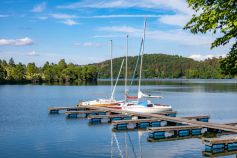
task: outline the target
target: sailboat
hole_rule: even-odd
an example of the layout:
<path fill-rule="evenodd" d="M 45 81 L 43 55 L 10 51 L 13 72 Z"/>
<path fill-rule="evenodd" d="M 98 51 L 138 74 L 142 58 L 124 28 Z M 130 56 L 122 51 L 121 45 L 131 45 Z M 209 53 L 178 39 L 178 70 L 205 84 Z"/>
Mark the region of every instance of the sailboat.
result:
<path fill-rule="evenodd" d="M 117 83 L 122 69 L 124 60 L 122 62 L 120 69 L 115 85 L 113 87 L 113 66 L 112 49 L 112 39 L 110 42 L 110 46 L 111 62 L 111 97 L 108 99 L 99 99 L 101 98 L 94 100 L 81 102 L 77 105 L 80 106 L 96 106 L 111 107 L 115 107 L 119 106 L 122 101 L 118 101 L 114 98 L 114 94 L 116 89 Z"/>
<path fill-rule="evenodd" d="M 156 96 L 145 94 L 141 91 L 141 84 L 142 68 L 143 60 L 144 48 L 145 38 L 146 24 L 146 20 L 145 18 L 144 27 L 144 31 L 143 38 L 141 42 L 140 53 L 141 51 L 140 68 L 139 76 L 138 95 L 136 96 L 129 96 L 127 95 L 126 82 L 126 78 L 125 81 L 125 95 L 126 97 L 125 102 L 121 103 L 121 106 L 123 110 L 131 111 L 135 112 L 146 113 L 155 113 L 167 111 L 171 111 L 172 109 L 172 107 L 168 105 L 155 104 L 149 100 L 141 101 L 142 98 L 164 98 L 161 96 Z M 128 103 L 127 99 L 138 99 L 135 101 L 129 101 Z M 126 70 L 127 72 L 127 68 L 126 66 Z M 126 74 L 125 77 L 127 77 Z M 127 60 L 126 63 L 127 65 Z"/>

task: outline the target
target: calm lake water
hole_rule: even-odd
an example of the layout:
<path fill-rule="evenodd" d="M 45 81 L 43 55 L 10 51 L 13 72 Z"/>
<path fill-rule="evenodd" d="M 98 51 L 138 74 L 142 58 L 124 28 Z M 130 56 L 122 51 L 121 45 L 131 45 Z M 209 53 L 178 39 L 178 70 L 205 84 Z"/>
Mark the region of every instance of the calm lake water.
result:
<path fill-rule="evenodd" d="M 121 157 L 121 152 L 125 158 L 125 153 L 126 141 L 128 146 L 127 151 L 129 157 L 140 157 L 141 152 L 143 158 L 160 157 L 164 158 L 167 157 L 203 157 L 202 153 L 204 146 L 198 138 L 165 142 L 157 142 L 153 143 L 147 142 L 147 134 L 135 131 L 131 132 L 125 132 L 113 133 L 109 124 L 93 125 L 89 125 L 87 119 L 67 119 L 63 113 L 54 115 L 48 114 L 48 107 L 57 106 L 71 106 L 75 105 L 81 100 L 85 100 L 108 97 L 110 93 L 110 87 L 106 81 L 102 81 L 95 85 L 78 86 L 34 85 L 0 85 L 0 153 L 1 157 L 55 157 L 59 158 L 64 157 L 96 157 L 94 158 L 111 157 L 112 150 L 112 157 Z M 144 92 L 164 96 L 164 98 L 158 102 L 172 105 L 174 110 L 178 111 L 178 116 L 204 115 L 209 114 L 211 117 L 210 121 L 219 123 L 230 122 L 237 122 L 237 80 L 151 80 L 146 82 L 142 88 Z M 121 84 L 116 91 L 116 97 L 122 99 L 124 88 Z M 116 135 L 118 146 L 115 141 L 111 146 L 112 135 Z M 132 86 L 130 92 L 134 95 L 137 91 L 137 87 Z M 225 156 L 228 157 L 236 157 L 236 155 Z M 139 136 L 140 135 L 141 143 L 139 146 Z"/>

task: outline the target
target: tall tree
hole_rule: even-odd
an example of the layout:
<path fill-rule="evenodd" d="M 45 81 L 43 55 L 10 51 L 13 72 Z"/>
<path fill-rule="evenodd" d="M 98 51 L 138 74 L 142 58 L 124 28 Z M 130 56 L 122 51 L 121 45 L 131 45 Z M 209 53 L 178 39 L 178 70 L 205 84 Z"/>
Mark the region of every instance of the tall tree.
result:
<path fill-rule="evenodd" d="M 15 66 L 15 62 L 14 62 L 13 58 L 10 58 L 9 63 L 10 66 Z"/>
<path fill-rule="evenodd" d="M 27 79 L 32 80 L 32 79 L 36 79 L 37 75 L 38 69 L 35 64 L 36 63 L 28 63 L 27 68 L 26 66 L 26 71 Z"/>
<path fill-rule="evenodd" d="M 6 72 L 3 66 L 0 64 L 0 82 L 4 80 L 5 80 L 6 74 Z"/>
<path fill-rule="evenodd" d="M 217 33 L 219 37 L 211 44 L 211 48 L 217 47 L 229 43 L 232 38 L 234 43 L 227 57 L 222 60 L 221 65 L 222 70 L 226 74 L 237 75 L 237 69 L 236 71 L 237 65 L 237 0 L 187 0 L 190 7 L 197 13 L 193 15 L 191 20 L 188 22 L 184 28 L 190 30 L 193 34 L 202 33 L 206 33 L 209 31 L 215 34 Z"/>

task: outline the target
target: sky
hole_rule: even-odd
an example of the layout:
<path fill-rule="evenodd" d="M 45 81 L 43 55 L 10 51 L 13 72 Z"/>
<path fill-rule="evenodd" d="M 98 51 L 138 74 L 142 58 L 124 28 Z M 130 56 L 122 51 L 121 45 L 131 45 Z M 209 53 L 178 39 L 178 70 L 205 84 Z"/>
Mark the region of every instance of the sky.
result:
<path fill-rule="evenodd" d="M 230 46 L 221 47 L 210 50 L 210 45 L 218 35 L 214 35 L 211 33 L 195 35 L 186 30 L 182 29 L 186 22 L 188 22 L 194 12 L 188 7 L 185 0 L 83 0 L 48 0 L 43 1 L 37 0 L 0 0 L 0 59 L 9 60 L 12 56 L 15 61 L 25 63 L 34 62 L 41 67 L 46 61 L 53 62 L 57 62 L 61 59 L 81 65 L 103 61 L 110 58 L 110 48 L 109 41 L 113 39 L 113 57 L 120 57 L 126 55 L 126 37 L 128 34 L 129 52 L 130 57 L 138 54 L 140 43 L 143 35 L 144 17 L 147 17 L 147 26 L 145 46 L 145 54 L 163 53 L 188 57 L 198 60 L 202 60 L 209 57 L 214 57 L 225 56 L 229 50 Z"/>

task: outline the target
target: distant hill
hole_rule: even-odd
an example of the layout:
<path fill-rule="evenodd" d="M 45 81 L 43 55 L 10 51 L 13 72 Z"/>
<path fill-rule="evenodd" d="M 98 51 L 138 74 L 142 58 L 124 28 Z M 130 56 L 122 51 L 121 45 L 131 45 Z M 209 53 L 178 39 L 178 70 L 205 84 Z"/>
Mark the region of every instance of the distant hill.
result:
<path fill-rule="evenodd" d="M 221 74 L 219 66 L 219 59 L 215 58 L 209 59 L 204 60 L 206 61 L 196 61 L 192 59 L 176 55 L 158 54 L 145 54 L 143 60 L 143 75 L 142 73 L 143 78 L 205 78 L 203 79 L 212 78 L 229 78 L 229 76 L 225 76 Z M 97 67 L 98 73 L 98 78 L 110 78 L 110 59 L 100 63 L 92 64 Z M 131 78 L 137 60 L 137 56 L 132 57 L 128 57 L 128 76 Z M 113 59 L 113 65 L 114 77 L 116 77 L 118 73 L 123 57 Z M 122 70 L 120 78 L 123 78 L 125 70 Z M 136 76 L 138 76 L 138 72 L 137 70 Z"/>

